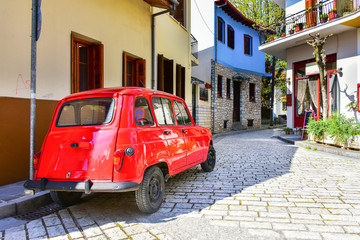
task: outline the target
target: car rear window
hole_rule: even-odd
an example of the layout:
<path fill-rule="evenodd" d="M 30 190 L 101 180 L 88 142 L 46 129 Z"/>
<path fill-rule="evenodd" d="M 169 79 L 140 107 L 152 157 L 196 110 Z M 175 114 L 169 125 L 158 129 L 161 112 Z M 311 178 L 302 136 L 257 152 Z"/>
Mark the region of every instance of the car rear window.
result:
<path fill-rule="evenodd" d="M 115 104 L 115 100 L 112 98 L 93 98 L 89 99 L 84 99 L 72 101 L 67 102 L 62 105 L 57 119 L 56 126 L 58 127 L 73 126 L 96 125 L 100 125 L 110 123 L 113 117 Z"/>

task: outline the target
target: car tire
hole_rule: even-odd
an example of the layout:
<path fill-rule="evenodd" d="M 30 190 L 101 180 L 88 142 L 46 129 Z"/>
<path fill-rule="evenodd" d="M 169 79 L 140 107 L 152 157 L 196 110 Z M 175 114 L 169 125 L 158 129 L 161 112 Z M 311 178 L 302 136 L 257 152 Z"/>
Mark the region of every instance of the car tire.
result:
<path fill-rule="evenodd" d="M 64 207 L 66 207 L 77 203 L 80 199 L 82 195 L 82 192 L 75 192 L 57 191 L 50 191 L 50 195 L 54 202 Z"/>
<path fill-rule="evenodd" d="M 135 192 L 137 206 L 141 212 L 148 213 L 153 213 L 157 211 L 160 207 L 163 201 L 164 194 L 165 190 L 165 184 L 164 177 L 163 173 L 159 167 L 154 166 L 147 169 L 144 174 L 143 180 L 140 185 L 139 189 Z"/>
<path fill-rule="evenodd" d="M 202 170 L 206 172 L 210 172 L 213 171 L 214 168 L 216 163 L 216 153 L 214 147 L 211 145 L 210 144 L 206 161 L 204 161 L 201 165 Z"/>

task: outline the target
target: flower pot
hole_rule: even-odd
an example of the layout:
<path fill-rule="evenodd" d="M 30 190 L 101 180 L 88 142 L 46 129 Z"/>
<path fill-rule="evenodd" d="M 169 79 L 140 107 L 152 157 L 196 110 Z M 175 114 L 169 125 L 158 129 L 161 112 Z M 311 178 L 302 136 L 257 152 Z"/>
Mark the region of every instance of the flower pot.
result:
<path fill-rule="evenodd" d="M 299 24 L 295 26 L 295 32 L 299 32 L 303 30 L 303 25 L 301 24 Z"/>
<path fill-rule="evenodd" d="M 320 18 L 320 22 L 322 23 L 326 23 L 328 19 L 327 17 L 323 18 Z"/>

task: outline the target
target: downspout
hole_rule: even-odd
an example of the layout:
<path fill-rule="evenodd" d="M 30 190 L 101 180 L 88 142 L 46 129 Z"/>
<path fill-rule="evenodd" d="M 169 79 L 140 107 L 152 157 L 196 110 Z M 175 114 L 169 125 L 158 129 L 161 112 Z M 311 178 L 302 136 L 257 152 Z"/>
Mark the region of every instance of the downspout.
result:
<path fill-rule="evenodd" d="M 214 41 L 214 64 L 213 68 L 214 68 L 213 82 L 212 87 L 213 95 L 213 99 L 212 114 L 213 112 L 212 121 L 212 132 L 214 135 L 215 131 L 215 103 L 216 91 L 215 93 L 216 87 L 216 71 L 217 53 L 217 34 L 218 30 L 217 17 L 217 12 L 216 8 L 220 8 L 227 5 L 227 3 L 226 1 L 223 5 L 217 6 L 216 5 L 215 1 L 214 3 L 215 7 L 214 8 L 214 16 L 215 14 L 214 21 L 215 28 Z"/>
<path fill-rule="evenodd" d="M 151 50 L 152 60 L 151 64 L 152 68 L 151 75 L 151 88 L 154 89 L 155 89 L 155 17 L 160 15 L 165 14 L 169 12 L 175 11 L 176 7 L 176 6 L 180 3 L 175 0 L 169 0 L 173 5 L 173 7 L 171 9 L 152 14 L 152 18 L 151 23 L 152 21 L 151 34 Z"/>

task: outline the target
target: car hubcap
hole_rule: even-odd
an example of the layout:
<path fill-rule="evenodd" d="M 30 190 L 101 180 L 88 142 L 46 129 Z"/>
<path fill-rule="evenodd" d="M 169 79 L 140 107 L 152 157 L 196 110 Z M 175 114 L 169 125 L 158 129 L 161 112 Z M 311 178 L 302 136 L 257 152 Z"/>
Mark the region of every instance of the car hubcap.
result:
<path fill-rule="evenodd" d="M 150 195 L 150 199 L 152 202 L 156 202 L 160 197 L 161 193 L 161 186 L 160 181 L 156 178 L 152 178 L 149 185 Z"/>

